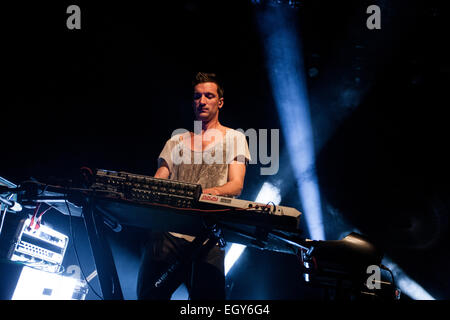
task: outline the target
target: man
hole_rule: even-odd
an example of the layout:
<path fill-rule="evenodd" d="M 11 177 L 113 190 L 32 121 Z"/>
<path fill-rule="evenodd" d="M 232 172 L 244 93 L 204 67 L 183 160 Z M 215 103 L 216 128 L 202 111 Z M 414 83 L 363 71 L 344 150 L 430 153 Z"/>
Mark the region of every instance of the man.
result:
<path fill-rule="evenodd" d="M 241 194 L 244 184 L 246 165 L 250 159 L 250 155 L 245 135 L 240 132 L 224 126 L 219 121 L 219 112 L 224 105 L 223 88 L 214 74 L 202 73 L 197 73 L 193 83 L 193 104 L 196 121 L 194 125 L 194 132 L 185 132 L 173 135 L 166 143 L 158 159 L 158 168 L 155 174 L 155 178 L 169 179 L 193 183 L 201 184 L 203 192 L 216 195 L 235 197 Z M 216 246 L 209 251 L 207 255 L 193 262 L 185 272 L 179 272 L 161 286 L 154 286 L 158 279 L 176 259 L 183 255 L 195 237 L 171 232 L 165 233 L 153 233 L 145 251 L 138 278 L 138 285 L 137 289 L 138 299 L 170 299 L 172 294 L 183 281 L 185 283 L 192 300 L 202 300 L 206 299 L 221 300 L 225 299 L 224 250 Z"/>

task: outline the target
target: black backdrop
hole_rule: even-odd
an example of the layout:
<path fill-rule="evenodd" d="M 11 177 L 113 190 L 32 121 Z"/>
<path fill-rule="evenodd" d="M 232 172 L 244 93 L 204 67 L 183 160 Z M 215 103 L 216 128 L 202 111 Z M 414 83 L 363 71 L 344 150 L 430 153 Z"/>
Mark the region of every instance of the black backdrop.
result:
<path fill-rule="evenodd" d="M 71 177 L 81 165 L 152 175 L 156 169 L 156 157 L 173 130 L 192 126 L 192 118 L 190 82 L 193 72 L 200 70 L 218 72 L 225 82 L 225 106 L 221 115 L 222 123 L 233 128 L 281 128 L 267 75 L 262 40 L 259 34 L 256 21 L 257 6 L 250 1 L 186 1 L 162 4 L 64 2 L 56 4 L 24 3 L 6 6 L 4 10 L 3 66 L 2 123 L 2 160 L 0 175 L 16 183 L 32 177 Z M 303 1 L 296 11 L 305 61 L 305 73 L 317 68 L 319 75 L 307 77 L 317 155 L 316 167 L 319 178 L 327 237 L 335 240 L 354 228 L 371 236 L 402 269 L 437 298 L 448 299 L 448 190 L 448 135 L 445 97 L 449 78 L 448 49 L 444 46 L 448 32 L 446 7 L 438 1 L 344 1 Z M 305 295 L 295 257 L 248 249 L 233 272 L 235 298 L 297 298 Z M 281 187 L 284 205 L 302 209 L 290 162 L 282 156 L 280 172 L 274 177 L 264 177 L 259 174 L 259 165 L 249 166 L 243 198 L 254 199 L 263 182 L 268 179 Z M 371 4 L 378 4 L 382 11 L 382 30 L 372 31 L 366 28 L 366 9 Z M 81 30 L 68 30 L 66 9 L 72 3 L 81 7 Z M 67 222 L 54 211 L 48 217 L 65 226 Z M 284 139 L 281 135 L 280 151 L 285 156 Z M 121 236 L 129 240 L 133 232 Z M 254 271 L 259 264 L 268 267 Z"/>

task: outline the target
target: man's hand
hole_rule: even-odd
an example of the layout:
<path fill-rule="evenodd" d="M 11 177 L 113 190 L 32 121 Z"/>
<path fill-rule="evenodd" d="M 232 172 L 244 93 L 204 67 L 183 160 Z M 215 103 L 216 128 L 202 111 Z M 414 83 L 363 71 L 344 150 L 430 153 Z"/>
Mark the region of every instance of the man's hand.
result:
<path fill-rule="evenodd" d="M 209 188 L 202 190 L 202 193 L 216 195 L 220 195 L 220 192 L 216 189 L 218 188 Z"/>

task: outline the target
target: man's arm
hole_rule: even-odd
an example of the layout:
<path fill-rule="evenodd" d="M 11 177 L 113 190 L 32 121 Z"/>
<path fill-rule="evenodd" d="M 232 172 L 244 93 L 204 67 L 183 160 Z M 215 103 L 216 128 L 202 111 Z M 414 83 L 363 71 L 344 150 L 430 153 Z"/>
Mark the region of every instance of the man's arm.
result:
<path fill-rule="evenodd" d="M 246 169 L 246 165 L 236 161 L 234 161 L 228 165 L 228 182 L 221 186 L 210 188 L 203 190 L 203 193 L 207 193 L 215 195 L 228 196 L 238 196 L 241 194 L 244 184 L 245 175 Z"/>

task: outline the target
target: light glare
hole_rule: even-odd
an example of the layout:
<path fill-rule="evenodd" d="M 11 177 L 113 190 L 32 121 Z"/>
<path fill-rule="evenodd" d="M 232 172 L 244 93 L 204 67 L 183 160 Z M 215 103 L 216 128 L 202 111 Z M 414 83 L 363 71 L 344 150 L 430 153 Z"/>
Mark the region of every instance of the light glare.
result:
<path fill-rule="evenodd" d="M 78 283 L 76 278 L 64 276 L 24 266 L 15 289 L 12 300 L 74 300 L 73 298 L 74 291 Z"/>
<path fill-rule="evenodd" d="M 269 182 L 265 182 L 262 187 L 257 196 L 255 202 L 266 204 L 273 203 L 278 206 L 281 201 L 280 189 Z M 233 243 L 229 249 L 226 255 L 225 260 L 225 276 L 246 248 L 246 246 L 244 245 Z"/>

